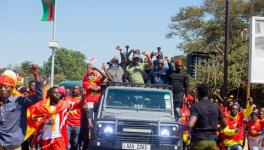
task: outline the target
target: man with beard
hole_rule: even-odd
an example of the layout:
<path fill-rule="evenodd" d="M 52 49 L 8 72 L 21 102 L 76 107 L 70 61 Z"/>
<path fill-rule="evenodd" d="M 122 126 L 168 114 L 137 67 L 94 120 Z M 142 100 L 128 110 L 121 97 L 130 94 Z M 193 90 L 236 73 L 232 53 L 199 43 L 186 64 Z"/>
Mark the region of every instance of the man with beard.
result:
<path fill-rule="evenodd" d="M 77 108 L 81 108 L 85 100 L 86 95 L 86 91 L 84 90 L 82 91 L 82 95 L 80 100 L 79 101 L 75 101 L 63 100 L 62 98 L 62 94 L 59 89 L 59 87 L 54 86 L 49 89 L 47 95 L 47 99 L 40 102 L 35 105 L 35 108 L 31 115 L 28 119 L 28 122 L 31 127 L 34 126 L 36 130 L 33 139 L 33 144 L 37 144 L 37 143 L 41 145 L 42 150 L 59 150 L 66 149 L 68 142 L 67 137 L 66 126 L 65 122 L 70 111 Z"/>

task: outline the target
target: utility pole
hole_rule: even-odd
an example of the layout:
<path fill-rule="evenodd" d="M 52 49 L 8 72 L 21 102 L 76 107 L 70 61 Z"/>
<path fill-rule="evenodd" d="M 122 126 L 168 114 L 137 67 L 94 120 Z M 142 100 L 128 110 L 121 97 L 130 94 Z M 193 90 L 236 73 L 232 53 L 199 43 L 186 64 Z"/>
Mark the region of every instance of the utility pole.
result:
<path fill-rule="evenodd" d="M 250 19 L 252 19 L 254 12 L 254 8 L 255 0 L 251 0 L 250 3 Z M 250 93 L 251 85 L 249 81 L 249 75 L 248 77 L 247 86 L 246 93 L 246 97 L 250 97 L 251 94 Z"/>
<path fill-rule="evenodd" d="M 225 42 L 224 59 L 224 81 L 223 90 L 224 88 L 223 93 L 225 98 L 229 97 L 228 96 L 228 60 L 229 44 L 230 28 L 229 16 L 230 2 L 229 0 L 226 0 L 226 5 L 225 22 Z"/>
<path fill-rule="evenodd" d="M 53 25 L 53 34 L 52 41 L 49 42 L 49 48 L 53 49 L 52 50 L 52 58 L 51 71 L 51 75 L 50 86 L 52 87 L 54 84 L 54 68 L 55 56 L 55 52 L 58 47 L 58 42 L 56 40 L 56 20 L 57 4 L 58 0 L 55 0 L 54 16 Z"/>

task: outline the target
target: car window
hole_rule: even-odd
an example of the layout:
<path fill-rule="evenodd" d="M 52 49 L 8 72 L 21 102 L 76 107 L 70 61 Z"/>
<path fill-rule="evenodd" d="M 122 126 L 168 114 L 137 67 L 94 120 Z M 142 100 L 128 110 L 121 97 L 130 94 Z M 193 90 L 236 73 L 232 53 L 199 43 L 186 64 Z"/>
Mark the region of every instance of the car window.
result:
<path fill-rule="evenodd" d="M 159 91 L 161 92 L 155 91 L 147 91 L 137 90 L 109 89 L 105 104 L 107 108 L 108 107 L 119 107 L 137 109 L 154 109 L 152 110 L 158 109 L 169 110 L 172 108 L 171 104 L 172 98 L 170 92 L 164 91 Z"/>

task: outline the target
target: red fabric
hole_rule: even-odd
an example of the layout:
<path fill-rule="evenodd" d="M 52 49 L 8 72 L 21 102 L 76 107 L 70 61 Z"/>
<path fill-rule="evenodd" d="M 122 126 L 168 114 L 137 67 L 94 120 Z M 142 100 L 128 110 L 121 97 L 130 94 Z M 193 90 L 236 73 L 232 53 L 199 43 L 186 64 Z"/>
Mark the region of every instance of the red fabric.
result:
<path fill-rule="evenodd" d="M 35 133 L 32 144 L 33 143 L 34 144 L 38 143 L 37 139 L 39 132 L 42 128 L 43 124 L 43 122 L 47 120 L 52 114 L 48 112 L 48 111 L 45 107 L 46 100 L 42 100 L 44 101 L 41 101 L 35 105 L 34 110 L 28 118 L 28 122 L 27 120 L 28 125 L 32 128 L 35 128 L 37 131 Z M 56 106 L 56 111 L 53 113 L 59 113 L 60 117 L 60 123 L 61 133 L 64 139 L 65 143 L 66 147 L 67 145 L 68 139 L 67 135 L 66 124 L 65 124 L 68 114 L 69 110 L 80 107 L 79 103 L 71 103 L 70 101 L 66 101 L 60 100 L 58 104 Z"/>
<path fill-rule="evenodd" d="M 188 95 L 187 98 L 187 102 L 192 103 L 194 99 L 194 97 L 190 95 Z"/>
<path fill-rule="evenodd" d="M 180 65 L 184 64 L 183 63 L 182 60 L 177 60 L 176 59 L 175 64 Z"/>
<path fill-rule="evenodd" d="M 0 84 L 2 84 L 10 86 L 15 87 L 16 83 L 15 84 L 15 80 L 13 80 L 13 79 L 9 77 L 4 75 L 5 76 L 0 76 Z"/>
<path fill-rule="evenodd" d="M 186 124 L 188 122 L 190 114 L 190 108 L 184 107 L 181 109 L 182 116 L 179 120 L 182 124 Z"/>
<path fill-rule="evenodd" d="M 88 69 L 90 70 L 87 70 L 84 76 L 83 82 L 83 86 L 86 90 L 86 101 L 89 102 L 93 102 L 98 103 L 100 99 L 101 95 L 101 91 L 97 92 L 93 92 L 88 89 L 91 87 L 100 87 L 101 81 L 101 76 L 94 70 Z M 89 80 L 88 76 L 89 74 L 93 74 L 94 75 L 94 79 L 93 80 Z"/>
<path fill-rule="evenodd" d="M 29 91 L 29 95 L 32 96 L 36 94 L 36 92 L 34 91 Z"/>
<path fill-rule="evenodd" d="M 44 106 L 45 106 L 46 100 L 43 100 L 35 104 L 34 109 L 34 111 L 32 111 L 30 117 L 29 115 L 28 121 L 27 123 L 32 127 L 36 127 L 36 128 L 40 126 L 43 122 L 49 118 L 52 114 L 49 113 Z M 62 111 L 67 108 L 68 105 L 63 101 L 59 101 L 59 102 L 56 106 L 56 113 L 58 113 Z"/>
<path fill-rule="evenodd" d="M 260 119 L 260 123 L 264 130 L 264 119 Z"/>
<path fill-rule="evenodd" d="M 80 126 L 81 124 L 81 108 L 76 108 L 78 109 L 74 109 L 70 111 L 67 119 L 66 123 L 71 126 Z M 81 97 L 76 97 L 76 98 L 69 96 L 68 95 L 65 99 L 70 101 L 73 102 L 79 102 L 81 99 Z"/>
<path fill-rule="evenodd" d="M 67 148 L 69 143 L 68 142 L 68 135 L 66 123 L 65 125 L 64 123 L 61 129 L 61 134 L 64 140 L 64 145 L 65 143 L 64 147 L 65 145 L 65 150 Z M 63 120 L 63 116 L 61 115 L 60 114 L 61 120 Z"/>
<path fill-rule="evenodd" d="M 43 140 L 41 141 L 42 149 L 43 150 L 64 150 L 66 149 L 64 139 L 61 137 L 53 139 L 53 142 L 51 139 L 47 140 Z"/>
<path fill-rule="evenodd" d="M 48 21 L 53 21 L 54 20 L 54 16 L 55 6 L 54 5 L 50 5 L 49 7 L 48 16 Z"/>
<path fill-rule="evenodd" d="M 241 129 L 239 130 L 241 131 L 236 134 L 232 136 L 229 136 L 225 135 L 224 138 L 225 139 L 233 140 L 238 141 L 244 140 L 244 124 L 243 120 L 244 116 L 243 117 L 243 112 L 238 112 L 237 117 L 232 118 L 229 114 L 228 116 L 227 114 L 226 119 L 227 126 L 231 129 Z"/>
<path fill-rule="evenodd" d="M 260 120 L 258 118 L 258 120 L 254 122 L 250 121 L 248 122 L 246 126 L 247 126 L 248 130 L 248 136 L 252 137 L 257 136 L 259 135 L 255 135 L 251 132 L 258 132 L 259 133 L 263 128 L 263 127 Z"/>
<path fill-rule="evenodd" d="M 59 91 L 64 97 L 66 95 L 66 91 L 65 87 L 61 86 L 60 88 L 59 86 Z"/>

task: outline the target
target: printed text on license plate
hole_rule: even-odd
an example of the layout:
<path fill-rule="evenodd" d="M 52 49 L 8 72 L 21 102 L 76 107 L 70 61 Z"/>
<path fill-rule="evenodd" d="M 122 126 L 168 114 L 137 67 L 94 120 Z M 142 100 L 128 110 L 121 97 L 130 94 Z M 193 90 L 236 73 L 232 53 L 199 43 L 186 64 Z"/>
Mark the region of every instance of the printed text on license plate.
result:
<path fill-rule="evenodd" d="M 151 149 L 151 145 L 146 144 L 142 144 L 128 143 L 122 143 L 122 149 L 138 150 L 150 150 Z"/>

